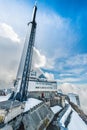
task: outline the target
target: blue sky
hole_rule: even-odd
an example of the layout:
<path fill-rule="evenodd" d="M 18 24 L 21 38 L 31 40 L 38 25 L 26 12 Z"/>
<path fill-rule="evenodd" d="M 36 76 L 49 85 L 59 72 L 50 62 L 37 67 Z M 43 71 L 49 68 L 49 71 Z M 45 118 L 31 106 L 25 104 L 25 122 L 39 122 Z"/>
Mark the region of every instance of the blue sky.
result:
<path fill-rule="evenodd" d="M 37 4 L 38 8 L 37 17 L 37 26 L 36 41 L 35 45 L 37 49 L 38 52 L 39 50 L 39 60 L 41 65 L 38 67 L 40 67 L 47 73 L 49 72 L 54 78 L 58 80 L 59 83 L 63 83 L 65 82 L 77 84 L 85 84 L 87 83 L 86 79 L 87 79 L 87 39 L 86 34 L 87 36 L 87 25 L 86 27 L 87 19 L 87 4 L 86 0 L 54 0 L 38 0 Z M 27 22 L 30 21 L 32 10 L 32 8 L 34 4 L 34 0 L 18 0 L 20 1 L 15 0 L 11 1 L 7 0 L 1 0 L 0 9 L 1 7 L 0 13 L 1 19 L 0 17 L 0 22 L 2 30 L 0 34 L 1 38 L 3 38 L 3 46 L 1 43 L 1 50 L 6 49 L 6 43 L 4 43 L 4 40 L 10 40 L 8 39 L 13 40 L 12 42 L 15 42 L 14 46 L 13 47 L 13 43 L 12 44 L 8 46 L 7 50 L 5 52 L 9 55 L 7 52 L 9 52 L 9 48 L 14 48 L 15 45 L 17 49 L 13 50 L 14 54 L 13 55 L 17 54 L 19 51 L 19 55 L 18 58 L 13 59 L 9 59 L 10 61 L 14 60 L 17 68 L 18 64 L 18 61 L 20 58 L 23 45 L 24 39 L 26 35 Z M 9 33 L 10 37 L 6 32 L 5 26 L 7 28 L 11 27 L 10 28 L 10 32 L 11 31 L 15 32 L 15 37 L 12 36 L 11 32 Z M 16 42 L 19 42 L 20 40 L 20 44 L 17 44 Z M 2 56 L 6 55 L 2 53 Z M 9 65 L 11 63 L 8 63 L 8 67 Z M 14 66 L 15 70 L 17 69 Z M 41 59 L 42 57 L 43 61 Z M 5 25 L 2 24 L 4 23 Z"/>
<path fill-rule="evenodd" d="M 55 2 L 52 0 L 51 1 L 49 0 L 48 1 L 44 0 L 43 1 L 44 6 L 48 6 L 48 8 L 53 10 L 54 11 L 58 14 L 64 17 L 65 18 L 70 18 L 73 26 L 77 29 L 78 33 L 80 32 L 81 34 L 81 38 L 79 42 L 77 44 L 74 49 L 75 49 L 76 53 L 83 53 L 87 52 L 87 41 L 86 37 L 87 33 L 87 25 L 86 27 L 87 19 L 87 1 L 85 0 L 55 0 Z"/>
<path fill-rule="evenodd" d="M 57 68 L 58 65 L 62 67 L 62 69 L 60 69 L 60 68 L 53 72 L 51 69 L 52 74 L 53 73 L 55 72 L 55 78 L 58 78 L 62 80 L 62 79 L 67 78 L 71 78 L 71 81 L 68 82 L 78 83 L 82 83 L 80 84 L 87 83 L 86 79 L 87 77 L 84 76 L 86 76 L 87 68 L 87 61 L 86 64 L 84 60 L 87 60 L 87 37 L 86 39 L 87 31 L 87 25 L 86 27 L 87 19 L 87 2 L 84 0 L 55 0 L 55 2 L 52 0 L 51 1 L 49 0 L 47 1 L 43 0 L 41 4 L 43 3 L 43 7 L 45 7 L 49 9 L 50 10 L 54 11 L 55 13 L 68 20 L 69 19 L 71 30 L 76 34 L 75 38 L 77 38 L 77 40 L 72 42 L 73 41 L 68 41 L 73 43 L 67 46 L 67 41 L 65 46 L 69 48 L 70 50 L 68 56 L 59 57 L 55 59 L 55 67 L 52 69 Z M 73 40 L 73 34 L 71 34 L 72 39 L 70 40 Z M 66 51 L 65 47 L 62 51 Z M 68 36 L 69 35 L 65 36 L 68 37 Z M 57 43 L 56 45 L 58 45 L 60 47 Z M 62 75 L 61 77 L 59 76 Z M 47 69 L 46 71 L 48 71 Z M 64 36 L 63 37 L 64 39 Z M 64 43 L 63 44 L 64 46 Z M 86 78 L 83 78 L 84 77 Z"/>

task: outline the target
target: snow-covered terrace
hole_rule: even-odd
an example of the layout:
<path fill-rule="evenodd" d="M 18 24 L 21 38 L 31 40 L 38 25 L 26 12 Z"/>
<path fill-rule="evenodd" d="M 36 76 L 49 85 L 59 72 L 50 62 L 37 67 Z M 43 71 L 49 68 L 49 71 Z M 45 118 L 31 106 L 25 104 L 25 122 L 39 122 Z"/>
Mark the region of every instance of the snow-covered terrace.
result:
<path fill-rule="evenodd" d="M 59 112 L 61 112 L 59 111 L 63 108 L 57 105 L 53 107 L 51 107 L 51 109 L 53 112 L 55 114 Z"/>

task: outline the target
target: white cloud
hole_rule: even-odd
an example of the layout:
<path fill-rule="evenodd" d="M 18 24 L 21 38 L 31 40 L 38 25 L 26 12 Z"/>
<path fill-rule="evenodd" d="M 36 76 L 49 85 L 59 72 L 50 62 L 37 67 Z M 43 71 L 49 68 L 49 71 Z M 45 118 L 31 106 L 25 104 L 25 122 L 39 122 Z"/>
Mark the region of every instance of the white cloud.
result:
<path fill-rule="evenodd" d="M 57 59 L 56 65 L 57 64 L 55 68 L 57 68 L 60 73 L 58 79 L 59 77 L 58 81 L 62 83 L 65 82 L 71 82 L 69 83 L 74 82 L 86 82 L 87 76 L 86 71 L 87 73 L 87 53 L 83 54 L 80 54 L 72 56 L 69 56 L 65 58 L 61 58 Z"/>
<path fill-rule="evenodd" d="M 11 70 L 8 71 L 8 70 L 2 67 L 0 67 L 0 80 L 6 79 L 5 80 L 6 82 L 10 82 L 13 78 L 14 80 L 14 69 L 13 71 Z M 16 74 L 16 73 L 15 72 L 15 74 Z"/>
<path fill-rule="evenodd" d="M 10 69 L 3 67 L 5 68 L 1 67 L 0 68 L 0 89 L 13 87 L 13 82 L 16 76 L 16 71 L 14 72 L 15 71 L 11 69 L 9 70 Z"/>
<path fill-rule="evenodd" d="M 55 60 L 54 58 L 49 58 L 45 56 L 46 58 L 46 63 L 44 67 L 48 69 L 53 69 L 54 68 Z"/>
<path fill-rule="evenodd" d="M 74 66 L 81 65 L 79 66 L 83 65 L 87 65 L 87 54 L 80 54 L 73 56 L 69 58 L 68 59 L 66 62 L 67 65 Z"/>
<path fill-rule="evenodd" d="M 61 83 L 68 82 L 69 83 L 71 83 L 74 82 L 72 83 L 76 82 L 80 82 L 81 80 L 81 78 L 71 77 L 67 77 L 63 78 L 56 80 Z"/>
<path fill-rule="evenodd" d="M 34 47 L 33 52 L 33 58 L 32 65 L 37 68 L 39 68 L 37 67 L 41 68 L 39 67 L 50 68 L 48 69 L 53 68 L 54 64 L 54 59 L 52 59 L 45 56 L 47 55 L 42 54 L 38 49 Z"/>
<path fill-rule="evenodd" d="M 65 82 L 66 83 L 64 83 L 59 86 L 58 87 L 62 89 L 65 94 L 73 92 L 73 93 L 77 93 L 77 87 L 73 84 Z"/>
<path fill-rule="evenodd" d="M 38 68 L 39 67 L 44 67 L 46 64 L 46 57 L 42 54 L 41 54 L 39 50 L 34 47 L 33 52 L 33 58 L 32 65 L 35 65 L 33 66 Z"/>
<path fill-rule="evenodd" d="M 45 72 L 45 76 L 46 76 L 48 80 L 54 80 L 54 75 L 51 73 L 49 73 Z"/>
<path fill-rule="evenodd" d="M 68 76 L 72 76 L 72 73 L 62 73 L 58 75 L 61 77 Z"/>
<path fill-rule="evenodd" d="M 64 83 L 58 86 L 58 88 L 62 90 L 65 94 L 70 93 L 75 93 L 79 95 L 81 104 L 81 108 L 83 109 L 86 114 L 87 114 L 87 101 L 86 103 L 87 99 L 87 84 L 81 84 L 83 85 L 77 84 Z"/>
<path fill-rule="evenodd" d="M 36 45 L 44 52 L 45 52 L 48 57 L 53 59 L 54 57 L 54 59 L 58 58 L 65 57 L 70 54 L 71 54 L 72 45 L 73 47 L 77 42 L 79 39 L 79 37 L 76 32 L 75 28 L 72 27 L 71 20 L 63 17 L 53 12 L 48 13 L 48 15 L 44 10 L 44 14 L 43 12 L 39 12 L 38 15 L 37 20 L 38 24 L 37 29 L 37 35 L 36 40 L 38 44 Z"/>
<path fill-rule="evenodd" d="M 66 72 L 71 73 L 79 74 L 82 73 L 86 68 L 87 70 L 86 64 L 87 66 L 87 53 L 83 54 L 81 54 L 69 56 L 64 57 L 66 58 L 62 57 L 64 58 L 59 58 L 57 59 L 58 69 L 60 70 L 64 70 L 64 68 L 68 68 L 66 70 Z"/>
<path fill-rule="evenodd" d="M 15 32 L 11 26 L 5 23 L 0 23 L 0 36 L 7 38 L 8 38 L 14 42 L 18 42 L 19 44 L 20 40 L 19 37 L 16 32 Z"/>
<path fill-rule="evenodd" d="M 14 44 L 14 42 L 7 38 L 0 37 L 0 88 L 10 87 L 9 84 L 9 83 L 13 83 L 11 82 L 15 79 L 17 71 L 17 70 L 19 63 L 20 55 L 20 51 L 21 49 L 20 44 Z"/>
<path fill-rule="evenodd" d="M 67 70 L 67 72 L 75 74 L 80 75 L 80 73 L 84 72 L 85 68 L 85 67 L 82 66 L 81 68 L 78 66 L 75 67 L 77 68 L 72 68 Z"/>

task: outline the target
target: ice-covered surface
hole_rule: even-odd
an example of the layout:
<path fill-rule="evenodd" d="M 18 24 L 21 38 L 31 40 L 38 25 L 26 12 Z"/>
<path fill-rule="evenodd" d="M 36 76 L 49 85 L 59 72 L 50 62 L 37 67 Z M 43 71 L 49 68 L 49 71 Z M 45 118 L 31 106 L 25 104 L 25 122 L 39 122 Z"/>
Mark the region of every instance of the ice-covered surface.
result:
<path fill-rule="evenodd" d="M 78 114 L 74 109 L 73 111 L 73 109 L 70 105 L 67 110 L 64 114 L 60 120 L 60 123 L 63 128 L 65 128 L 65 121 L 67 121 L 68 116 L 69 116 L 69 115 L 72 110 L 72 113 L 70 119 L 69 118 L 68 120 L 70 120 L 70 121 L 68 125 L 68 130 L 87 130 L 87 125 L 85 123 Z"/>
<path fill-rule="evenodd" d="M 79 116 L 78 113 L 77 114 L 74 110 L 72 114 L 71 120 L 68 126 L 68 130 L 87 130 L 87 126 L 84 122 Z"/>
<path fill-rule="evenodd" d="M 55 115 L 57 113 L 63 108 L 61 107 L 57 105 L 58 106 L 51 107 L 51 109 Z"/>
<path fill-rule="evenodd" d="M 8 100 L 11 94 L 9 94 L 5 96 L 0 96 L 0 102 Z"/>
<path fill-rule="evenodd" d="M 78 95 L 73 93 L 69 93 L 68 95 L 71 102 L 78 106 L 80 106 L 79 96 Z"/>
<path fill-rule="evenodd" d="M 69 104 L 70 103 L 66 100 L 65 99 L 65 104 Z"/>
<path fill-rule="evenodd" d="M 29 110 L 35 106 L 41 103 L 42 101 L 34 98 L 30 98 L 26 101 L 25 106 L 24 112 L 28 111 Z"/>
<path fill-rule="evenodd" d="M 65 127 L 65 125 L 64 124 L 67 119 L 67 118 L 69 115 L 72 109 L 71 110 L 71 106 L 69 106 L 67 110 L 62 117 L 60 121 L 61 125 Z"/>

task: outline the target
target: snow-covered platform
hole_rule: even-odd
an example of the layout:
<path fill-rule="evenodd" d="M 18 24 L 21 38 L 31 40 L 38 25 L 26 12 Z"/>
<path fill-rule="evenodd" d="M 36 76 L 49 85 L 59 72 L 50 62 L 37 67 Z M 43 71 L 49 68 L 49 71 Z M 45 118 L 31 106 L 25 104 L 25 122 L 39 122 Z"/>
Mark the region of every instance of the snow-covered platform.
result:
<path fill-rule="evenodd" d="M 71 115 L 71 120 L 68 126 L 68 130 L 87 130 L 87 126 L 83 120 L 79 117 L 78 113 L 73 110 L 72 117 Z"/>
<path fill-rule="evenodd" d="M 51 107 L 51 109 L 55 115 L 56 114 L 59 112 L 61 112 L 59 111 L 63 108 L 57 105 L 53 107 Z"/>
<path fill-rule="evenodd" d="M 42 101 L 34 98 L 29 98 L 25 103 L 24 113 L 25 112 L 27 112 L 28 111 L 39 104 L 43 102 Z"/>

